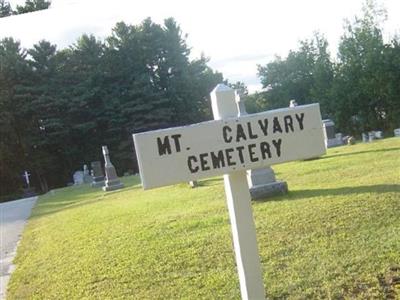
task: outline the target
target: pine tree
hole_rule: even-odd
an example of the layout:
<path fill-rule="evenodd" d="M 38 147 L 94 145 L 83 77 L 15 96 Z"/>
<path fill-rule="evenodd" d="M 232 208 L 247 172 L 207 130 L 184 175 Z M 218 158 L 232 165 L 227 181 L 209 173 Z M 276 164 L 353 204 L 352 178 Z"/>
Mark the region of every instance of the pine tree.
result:
<path fill-rule="evenodd" d="M 16 10 L 16 14 L 22 14 L 37 11 L 47 9 L 50 7 L 51 3 L 50 1 L 42 0 L 26 0 L 24 5 L 23 6 L 17 5 Z"/>
<path fill-rule="evenodd" d="M 10 16 L 13 14 L 12 7 L 11 9 L 10 3 L 4 0 L 0 0 L 0 18 Z"/>

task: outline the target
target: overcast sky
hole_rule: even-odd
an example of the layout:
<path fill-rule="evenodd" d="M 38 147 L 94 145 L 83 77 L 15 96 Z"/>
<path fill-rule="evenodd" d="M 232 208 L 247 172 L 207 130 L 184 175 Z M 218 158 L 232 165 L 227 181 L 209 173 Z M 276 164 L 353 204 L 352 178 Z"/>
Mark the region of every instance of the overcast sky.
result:
<path fill-rule="evenodd" d="M 323 33 L 329 41 L 331 53 L 335 53 L 336 47 L 343 32 L 344 19 L 353 20 L 355 15 L 361 15 L 362 0 L 305 0 L 301 1 L 291 0 L 248 0 L 244 1 L 230 0 L 204 0 L 200 1 L 156 0 L 133 1 L 125 0 L 53 0 L 51 8 L 47 10 L 0 19 L 0 37 L 12 36 L 21 41 L 23 47 L 30 47 L 39 40 L 46 39 L 62 48 L 71 45 L 82 33 L 90 33 L 100 38 L 109 35 L 115 23 L 122 20 L 131 24 L 137 24 L 147 17 L 151 17 L 156 23 L 173 16 L 180 25 L 184 33 L 188 34 L 187 43 L 192 49 L 192 57 L 198 57 L 202 52 L 211 59 L 209 65 L 220 72 L 232 82 L 239 80 L 245 82 L 251 91 L 261 89 L 257 75 L 257 64 L 265 64 L 273 59 L 275 55 L 286 56 L 290 49 L 296 49 L 299 40 L 312 37 L 314 30 Z M 387 9 L 388 19 L 385 23 L 385 37 L 388 38 L 400 32 L 400 0 L 381 0 L 380 3 Z M 16 4 L 22 4 L 26 1 L 10 1 L 14 9 Z"/>

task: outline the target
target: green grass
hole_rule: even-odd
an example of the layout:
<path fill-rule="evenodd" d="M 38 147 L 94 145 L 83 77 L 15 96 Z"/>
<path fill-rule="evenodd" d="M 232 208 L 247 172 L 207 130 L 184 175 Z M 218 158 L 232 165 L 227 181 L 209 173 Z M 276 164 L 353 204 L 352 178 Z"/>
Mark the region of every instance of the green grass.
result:
<path fill-rule="evenodd" d="M 237 299 L 240 295 L 222 179 L 217 178 L 201 181 L 199 188 L 190 189 L 187 183 L 148 191 L 141 190 L 137 177 L 125 177 L 124 181 L 127 187 L 123 190 L 107 193 L 86 186 L 65 188 L 41 197 L 25 230 L 15 261 L 17 267 L 11 278 L 8 293 L 8 299 Z M 288 195 L 273 198 L 269 201 L 253 202 L 253 208 L 267 296 L 272 299 L 400 299 L 400 139 L 392 138 L 369 144 L 360 144 L 330 149 L 327 155 L 320 159 L 282 164 L 274 167 L 278 178 L 287 180 L 290 191 Z"/>

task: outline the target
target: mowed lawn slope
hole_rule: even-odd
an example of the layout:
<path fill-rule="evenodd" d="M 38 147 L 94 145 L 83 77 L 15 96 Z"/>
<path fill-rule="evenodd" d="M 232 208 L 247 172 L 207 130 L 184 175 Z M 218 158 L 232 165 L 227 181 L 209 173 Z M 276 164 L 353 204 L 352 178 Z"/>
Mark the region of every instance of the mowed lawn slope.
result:
<path fill-rule="evenodd" d="M 17 267 L 11 278 L 8 293 L 8 299 L 239 299 L 240 295 L 222 179 L 217 178 L 201 181 L 199 188 L 190 189 L 186 183 L 148 191 L 142 191 L 137 177 L 123 178 L 126 189 L 108 193 L 85 186 L 60 189 L 41 197 L 25 230 L 15 261 Z M 391 138 L 371 143 L 330 149 L 327 155 L 319 159 L 295 162 L 274 166 L 278 178 L 287 180 L 290 191 L 288 195 L 276 197 L 269 201 L 253 202 L 253 208 L 267 296 L 272 299 L 369 299 L 400 298 L 400 138 Z"/>

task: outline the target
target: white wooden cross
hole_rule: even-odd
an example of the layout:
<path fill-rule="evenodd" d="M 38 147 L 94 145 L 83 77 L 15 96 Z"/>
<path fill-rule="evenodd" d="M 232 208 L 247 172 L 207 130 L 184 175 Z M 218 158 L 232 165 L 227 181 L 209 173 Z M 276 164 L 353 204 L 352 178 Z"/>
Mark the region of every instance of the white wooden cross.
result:
<path fill-rule="evenodd" d="M 263 284 L 260 260 L 257 246 L 256 233 L 251 206 L 251 200 L 245 170 L 259 168 L 289 161 L 317 157 L 325 153 L 324 139 L 319 104 L 313 104 L 269 111 L 239 117 L 238 97 L 232 89 L 220 83 L 211 93 L 211 97 L 214 120 L 188 126 L 152 131 L 133 135 L 143 188 L 147 189 L 219 175 L 223 175 L 226 195 L 231 225 L 242 299 L 265 299 L 265 290 Z"/>
<path fill-rule="evenodd" d="M 30 181 L 29 178 L 31 174 L 29 173 L 27 172 L 29 171 L 25 171 L 23 175 L 22 175 L 25 179 L 26 183 L 29 189 L 30 185 Z"/>

